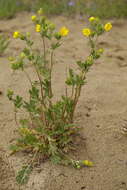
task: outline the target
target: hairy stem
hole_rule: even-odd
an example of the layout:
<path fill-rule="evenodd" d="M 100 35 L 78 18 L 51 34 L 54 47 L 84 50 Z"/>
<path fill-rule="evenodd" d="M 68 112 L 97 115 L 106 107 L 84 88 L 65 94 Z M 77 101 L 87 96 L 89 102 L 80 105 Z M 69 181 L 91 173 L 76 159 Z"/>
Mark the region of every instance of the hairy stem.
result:
<path fill-rule="evenodd" d="M 44 61 L 46 61 L 46 49 L 45 38 L 44 37 L 42 38 L 43 42 L 43 51 Z"/>
<path fill-rule="evenodd" d="M 50 84 L 49 88 L 51 89 L 49 89 L 50 93 L 50 97 L 54 96 L 53 95 L 52 90 L 52 75 L 53 65 L 53 61 L 54 51 L 52 50 L 51 55 L 51 59 L 50 63 L 51 61 L 50 68 Z"/>

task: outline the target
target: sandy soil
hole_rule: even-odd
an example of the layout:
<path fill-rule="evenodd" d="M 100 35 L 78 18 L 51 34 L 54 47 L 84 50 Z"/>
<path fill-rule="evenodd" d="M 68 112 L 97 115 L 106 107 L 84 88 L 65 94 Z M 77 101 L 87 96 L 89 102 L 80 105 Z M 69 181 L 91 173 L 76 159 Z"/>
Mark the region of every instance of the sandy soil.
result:
<path fill-rule="evenodd" d="M 94 161 L 94 167 L 90 168 L 84 168 L 80 170 L 76 170 L 70 167 L 56 166 L 49 162 L 43 163 L 33 172 L 27 185 L 21 188 L 24 190 L 104 190 L 127 190 L 127 135 L 123 135 L 121 132 L 123 128 L 127 126 L 127 53 L 127 21 L 123 20 L 118 21 L 113 21 L 114 25 L 113 29 L 110 33 L 103 36 L 100 40 L 100 46 L 105 48 L 105 52 L 103 58 L 96 63 L 88 74 L 87 84 L 83 89 L 82 93 L 75 117 L 75 120 L 80 127 L 82 127 L 82 134 L 85 140 L 85 145 L 79 142 L 79 147 L 73 155 L 78 159 L 88 159 Z M 0 96 L 0 174 L 0 190 L 18 190 L 18 187 L 15 183 L 15 174 L 18 168 L 19 169 L 26 158 L 23 154 L 19 154 L 6 158 L 9 152 L 8 148 L 10 143 L 14 141 L 17 135 L 15 131 L 16 127 L 14 120 L 13 107 L 6 97 L 7 88 L 11 88 L 22 95 L 27 96 L 28 83 L 24 75 L 20 72 L 13 74 L 10 68 L 7 58 L 8 56 L 17 54 L 24 45 L 18 40 L 11 40 L 10 48 L 0 60 L 0 89 L 2 93 Z M 55 65 L 53 77 L 54 84 L 54 90 L 57 95 L 56 97 L 63 93 L 64 85 L 63 80 L 65 77 L 65 68 L 71 66 L 73 67 L 75 60 L 88 55 L 87 41 L 80 32 L 84 26 L 86 22 L 72 19 L 67 19 L 63 17 L 52 18 L 53 20 L 59 27 L 65 25 L 70 28 L 71 32 L 65 43 L 66 45 L 59 49 L 56 55 L 57 64 Z M 37 34 L 34 33 L 34 29 L 30 20 L 30 16 L 25 13 L 9 21 L 0 21 L 1 31 L 7 33 L 11 36 L 13 31 L 17 30 L 26 31 L 30 31 L 32 35 L 37 41 L 37 49 L 41 44 Z M 27 70 L 33 78 L 35 77 L 32 68 L 28 66 Z"/>

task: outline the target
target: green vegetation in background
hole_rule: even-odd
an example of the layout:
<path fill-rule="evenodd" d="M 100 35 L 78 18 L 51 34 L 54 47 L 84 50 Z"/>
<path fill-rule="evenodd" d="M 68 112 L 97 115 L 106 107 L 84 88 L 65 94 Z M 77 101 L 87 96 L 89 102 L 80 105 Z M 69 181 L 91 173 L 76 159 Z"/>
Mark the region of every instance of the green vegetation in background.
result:
<path fill-rule="evenodd" d="M 104 18 L 117 17 L 115 18 L 126 17 L 127 15 L 127 0 L 0 0 L 0 18 L 10 18 L 14 16 L 17 12 L 26 10 L 29 11 L 35 11 L 41 7 L 42 7 L 45 13 L 49 15 L 58 15 L 63 14 L 68 16 L 73 15 L 79 13 L 82 15 L 86 15 L 91 16 L 91 15 L 100 17 Z"/>
<path fill-rule="evenodd" d="M 67 11 L 67 0 L 63 0 L 59 1 L 58 0 L 56 1 L 54 0 L 50 1 L 52 0 L 48 0 L 42 1 L 44 0 L 38 0 L 38 2 L 36 4 L 35 9 L 40 9 L 38 8 L 42 7 L 45 13 L 48 14 L 57 14 L 55 15 L 66 13 Z"/>
<path fill-rule="evenodd" d="M 109 18 L 114 17 L 118 18 L 122 17 L 126 17 L 127 15 L 127 0 L 92 0 L 89 5 L 90 6 L 86 7 L 86 13 L 91 15 L 100 17 L 105 18 Z"/>
<path fill-rule="evenodd" d="M 0 0 L 0 18 L 11 18 L 18 12 L 23 10 L 27 10 L 29 8 L 27 7 L 26 7 L 22 1 L 22 0 Z"/>
<path fill-rule="evenodd" d="M 36 10 L 42 7 L 45 13 L 50 14 L 60 14 L 71 15 L 79 13 L 82 15 L 85 15 L 83 14 L 90 16 L 90 15 L 97 16 L 103 18 L 107 18 L 114 17 L 118 18 L 127 16 L 127 0 L 37 0 L 35 5 L 34 8 Z"/>

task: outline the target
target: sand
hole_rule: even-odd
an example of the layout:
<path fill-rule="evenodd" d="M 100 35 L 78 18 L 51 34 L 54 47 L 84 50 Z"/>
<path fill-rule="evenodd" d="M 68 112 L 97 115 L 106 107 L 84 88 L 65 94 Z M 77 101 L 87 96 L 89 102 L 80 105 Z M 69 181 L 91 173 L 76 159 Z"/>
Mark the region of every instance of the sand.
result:
<path fill-rule="evenodd" d="M 79 170 L 75 170 L 74 168 L 55 165 L 53 165 L 50 161 L 43 163 L 34 170 L 27 185 L 22 187 L 23 190 L 108 190 L 127 190 L 127 134 L 122 134 L 123 128 L 127 126 L 127 53 L 127 20 L 112 20 L 113 24 L 113 30 L 109 33 L 105 34 L 100 40 L 100 47 L 105 48 L 104 54 L 91 69 L 87 76 L 87 83 L 83 88 L 75 115 L 75 121 L 82 129 L 82 136 L 85 142 L 77 142 L 78 146 L 77 151 L 74 152 L 74 156 L 78 159 L 88 159 L 94 162 L 94 166 L 90 168 L 83 168 Z M 19 188 L 15 183 L 15 174 L 22 164 L 26 160 L 26 156 L 21 153 L 9 157 L 9 145 L 16 139 L 17 135 L 16 131 L 17 127 L 14 120 L 13 106 L 6 96 L 7 90 L 11 88 L 17 93 L 25 97 L 27 96 L 27 91 L 29 87 L 27 80 L 22 72 L 13 73 L 8 62 L 7 57 L 14 55 L 17 55 L 24 46 L 19 40 L 15 40 L 11 39 L 10 47 L 0 59 L 0 91 L 2 92 L 0 95 L 0 190 L 18 190 Z M 86 26 L 86 18 L 83 20 L 77 20 L 60 16 L 51 19 L 57 24 L 58 28 L 63 25 L 67 26 L 71 30 L 70 34 L 65 41 L 65 45 L 56 52 L 56 63 L 54 69 L 53 75 L 54 91 L 56 99 L 64 92 L 65 67 L 75 67 L 75 61 L 88 55 L 87 40 L 82 36 L 81 31 L 84 26 Z M 1 32 L 4 32 L 12 36 L 13 31 L 18 30 L 26 32 L 29 31 L 37 43 L 36 49 L 40 47 L 41 43 L 37 34 L 34 33 L 34 28 L 30 19 L 30 14 L 24 13 L 11 20 L 6 20 L 0 21 L 1 28 Z M 33 79 L 35 76 L 32 67 L 25 68 L 30 74 Z"/>

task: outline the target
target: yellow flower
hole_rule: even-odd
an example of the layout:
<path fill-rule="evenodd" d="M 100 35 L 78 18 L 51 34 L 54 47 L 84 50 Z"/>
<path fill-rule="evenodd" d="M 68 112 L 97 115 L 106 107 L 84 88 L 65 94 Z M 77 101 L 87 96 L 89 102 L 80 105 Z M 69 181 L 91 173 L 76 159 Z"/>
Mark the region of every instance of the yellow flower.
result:
<path fill-rule="evenodd" d="M 91 31 L 89 28 L 84 28 L 82 31 L 83 35 L 88 37 L 89 36 L 90 36 L 92 32 Z"/>
<path fill-rule="evenodd" d="M 109 23 L 106 23 L 104 26 L 105 31 L 110 31 L 112 29 L 112 25 L 109 21 Z"/>
<path fill-rule="evenodd" d="M 20 35 L 19 31 L 15 31 L 13 34 L 13 38 L 18 39 L 16 38 L 20 38 L 21 34 Z"/>
<path fill-rule="evenodd" d="M 36 27 L 36 32 L 40 32 L 41 30 L 41 25 L 37 24 Z"/>
<path fill-rule="evenodd" d="M 69 32 L 69 31 L 66 27 L 62 27 L 60 30 L 59 34 L 62 36 L 67 36 Z"/>
<path fill-rule="evenodd" d="M 94 17 L 90 17 L 89 20 L 89 22 L 92 22 L 96 20 L 96 18 Z"/>
<path fill-rule="evenodd" d="M 82 162 L 85 166 L 89 166 L 89 167 L 93 166 L 93 163 L 92 162 L 87 160 L 83 160 Z"/>
<path fill-rule="evenodd" d="M 32 21 L 35 21 L 37 18 L 36 14 L 35 16 L 34 14 L 31 18 Z"/>

